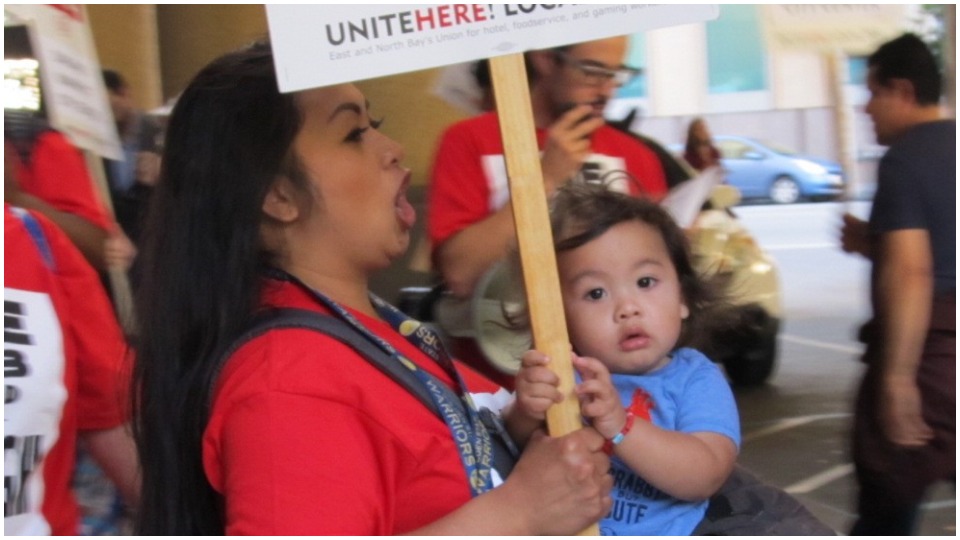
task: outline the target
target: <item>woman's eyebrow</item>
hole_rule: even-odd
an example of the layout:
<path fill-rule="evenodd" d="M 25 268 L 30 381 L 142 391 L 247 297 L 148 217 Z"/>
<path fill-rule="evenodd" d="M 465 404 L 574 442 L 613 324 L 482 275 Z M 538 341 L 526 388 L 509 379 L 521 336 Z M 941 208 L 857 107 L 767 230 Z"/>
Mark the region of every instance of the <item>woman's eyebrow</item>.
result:
<path fill-rule="evenodd" d="M 353 102 L 345 102 L 336 107 L 328 119 L 328 121 L 332 121 L 337 115 L 343 112 L 352 112 L 358 115 L 362 115 L 364 110 L 361 106 Z M 368 100 L 364 104 L 367 110 L 370 105 Z"/>

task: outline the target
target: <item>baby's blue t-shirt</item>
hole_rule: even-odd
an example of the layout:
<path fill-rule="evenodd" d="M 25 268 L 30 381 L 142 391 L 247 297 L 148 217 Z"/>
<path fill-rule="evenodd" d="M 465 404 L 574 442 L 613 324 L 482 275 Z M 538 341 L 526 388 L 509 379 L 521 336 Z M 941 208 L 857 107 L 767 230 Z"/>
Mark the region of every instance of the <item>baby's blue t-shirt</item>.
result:
<path fill-rule="evenodd" d="M 740 441 L 739 416 L 734 397 L 729 385 L 720 369 L 702 353 L 693 349 L 683 348 L 674 352 L 670 363 L 655 372 L 643 375 L 612 374 L 612 380 L 625 407 L 630 405 L 638 388 L 649 395 L 651 421 L 659 427 L 684 433 L 701 432 L 715 432 L 729 437 L 739 449 Z M 690 535 L 705 514 L 709 501 L 690 502 L 676 499 L 644 481 L 617 458 L 613 456 L 611 471 L 615 482 L 612 494 L 614 503 L 609 515 L 600 522 L 601 535 Z"/>

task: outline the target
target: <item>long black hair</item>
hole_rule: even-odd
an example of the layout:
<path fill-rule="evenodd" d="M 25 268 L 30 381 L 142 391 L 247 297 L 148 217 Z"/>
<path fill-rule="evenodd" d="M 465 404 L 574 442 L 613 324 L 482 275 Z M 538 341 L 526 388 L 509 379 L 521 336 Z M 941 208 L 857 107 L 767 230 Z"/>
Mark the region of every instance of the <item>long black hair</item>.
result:
<path fill-rule="evenodd" d="M 262 203 L 271 184 L 282 174 L 295 183 L 301 179 L 290 147 L 303 121 L 294 95 L 278 92 L 270 43 L 263 41 L 217 59 L 199 72 L 179 98 L 169 122 L 160 180 L 151 200 L 142 252 L 143 276 L 136 303 L 139 332 L 135 339 L 137 358 L 134 376 L 134 428 L 143 474 L 143 490 L 137 525 L 138 534 L 224 534 L 224 520 L 220 498 L 207 481 L 202 466 L 201 442 L 215 369 L 216 353 L 237 337 L 253 315 L 261 291 L 260 268 L 271 256 L 261 243 Z"/>

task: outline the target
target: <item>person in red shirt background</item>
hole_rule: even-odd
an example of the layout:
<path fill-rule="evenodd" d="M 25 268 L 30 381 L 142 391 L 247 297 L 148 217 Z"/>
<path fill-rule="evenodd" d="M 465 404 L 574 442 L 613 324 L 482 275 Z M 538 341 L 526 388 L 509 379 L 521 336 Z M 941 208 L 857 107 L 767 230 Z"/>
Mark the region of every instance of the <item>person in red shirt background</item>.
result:
<path fill-rule="evenodd" d="M 75 244 L 94 269 L 102 272 L 113 266 L 128 270 L 136 254 L 136 249 L 119 226 L 115 223 L 98 195 L 82 154 L 62 132 L 40 126 L 25 126 L 16 117 L 5 115 L 5 129 L 5 153 L 11 161 L 10 166 L 14 174 L 5 176 L 4 200 L 12 205 L 40 212 L 59 226 Z"/>
<path fill-rule="evenodd" d="M 67 236 L 41 214 L 4 204 L 4 282 L 5 482 L 6 488 L 4 530 L 6 534 L 78 535 L 79 513 L 70 485 L 79 441 L 131 504 L 137 502 L 139 491 L 139 475 L 135 450 L 127 424 L 129 412 L 127 391 L 130 372 L 126 343 L 96 274 Z M 10 160 L 5 159 L 5 178 L 11 175 Z"/>

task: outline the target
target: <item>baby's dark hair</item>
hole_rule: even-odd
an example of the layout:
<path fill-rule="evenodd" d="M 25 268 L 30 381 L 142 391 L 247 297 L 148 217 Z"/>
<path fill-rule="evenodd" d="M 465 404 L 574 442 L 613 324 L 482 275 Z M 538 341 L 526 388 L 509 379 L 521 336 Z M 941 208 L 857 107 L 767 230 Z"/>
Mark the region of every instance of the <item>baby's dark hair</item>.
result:
<path fill-rule="evenodd" d="M 625 222 L 638 221 L 653 227 L 660 233 L 679 278 L 681 293 L 690 313 L 683 325 L 677 347 L 705 348 L 716 329 L 732 324 L 728 301 L 723 293 L 724 285 L 719 277 L 702 275 L 694 268 L 687 237 L 666 210 L 652 201 L 612 191 L 601 185 L 572 182 L 557 190 L 551 204 L 551 225 L 556 254 L 577 248 L 599 237 L 615 225 Z"/>

